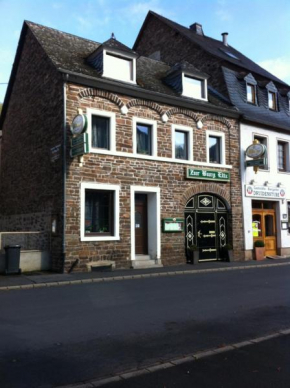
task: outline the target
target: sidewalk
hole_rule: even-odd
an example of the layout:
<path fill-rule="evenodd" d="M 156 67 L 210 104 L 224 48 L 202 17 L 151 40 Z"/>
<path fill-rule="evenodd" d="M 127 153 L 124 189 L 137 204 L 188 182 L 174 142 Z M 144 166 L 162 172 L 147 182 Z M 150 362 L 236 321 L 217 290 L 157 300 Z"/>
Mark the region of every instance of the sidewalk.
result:
<path fill-rule="evenodd" d="M 50 272 L 36 272 L 27 274 L 15 275 L 0 275 L 0 291 L 19 289 L 25 289 L 45 287 L 99 282 L 104 281 L 116 281 L 143 278 L 162 276 L 170 276 L 192 274 L 221 271 L 242 270 L 248 269 L 274 267 L 286 265 L 290 265 L 290 258 L 277 260 L 267 259 L 263 261 L 231 262 L 209 262 L 196 265 L 187 264 L 153 269 L 140 269 L 114 270 L 110 272 L 96 272 L 63 274 Z"/>

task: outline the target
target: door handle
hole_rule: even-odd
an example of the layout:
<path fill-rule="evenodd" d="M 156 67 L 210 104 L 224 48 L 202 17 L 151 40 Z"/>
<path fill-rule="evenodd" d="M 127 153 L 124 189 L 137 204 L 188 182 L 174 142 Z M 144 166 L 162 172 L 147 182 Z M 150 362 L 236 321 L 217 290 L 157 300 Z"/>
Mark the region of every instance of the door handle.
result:
<path fill-rule="evenodd" d="M 202 234 L 200 229 L 198 232 L 198 238 L 202 238 Z"/>

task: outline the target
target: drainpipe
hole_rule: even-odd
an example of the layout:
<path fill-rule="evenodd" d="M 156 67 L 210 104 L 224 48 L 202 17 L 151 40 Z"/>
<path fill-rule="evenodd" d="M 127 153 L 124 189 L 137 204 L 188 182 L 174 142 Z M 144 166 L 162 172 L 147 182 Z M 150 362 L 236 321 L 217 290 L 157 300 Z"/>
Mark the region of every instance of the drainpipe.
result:
<path fill-rule="evenodd" d="M 63 214 L 62 219 L 63 223 L 62 244 L 62 259 L 63 259 L 61 272 L 64 273 L 65 262 L 66 256 L 66 237 L 65 239 L 66 233 L 66 153 L 67 145 L 66 124 L 66 90 L 67 84 L 65 81 L 63 84 L 63 167 L 62 171 L 63 175 Z M 70 75 L 66 74 L 64 79 L 68 80 L 69 76 Z"/>

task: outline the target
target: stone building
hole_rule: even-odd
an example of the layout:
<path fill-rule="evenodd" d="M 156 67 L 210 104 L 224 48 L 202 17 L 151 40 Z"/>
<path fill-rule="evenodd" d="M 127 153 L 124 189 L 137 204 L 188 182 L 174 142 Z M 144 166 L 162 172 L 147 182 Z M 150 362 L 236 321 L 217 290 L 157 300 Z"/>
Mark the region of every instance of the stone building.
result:
<path fill-rule="evenodd" d="M 1 117 L 2 143 L 1 178 L 1 232 L 46 232 L 50 268 L 55 271 L 86 270 L 90 266 L 109 262 L 120 268 L 137 268 L 181 264 L 190 259 L 190 246 L 197 245 L 200 261 L 224 259 L 225 244 L 233 244 L 235 261 L 244 259 L 244 240 L 240 167 L 239 115 L 232 103 L 213 86 L 208 86 L 209 76 L 207 70 L 189 61 L 183 61 L 170 64 L 138 54 L 112 37 L 101 44 L 26 21 L 22 31 Z"/>
<path fill-rule="evenodd" d="M 209 89 L 213 88 L 220 94 L 220 98 L 230 101 L 240 114 L 241 164 L 241 170 L 243 201 L 243 215 L 245 250 L 245 257 L 251 260 L 253 251 L 253 243 L 257 240 L 262 240 L 265 244 L 265 252 L 267 256 L 290 256 L 290 121 L 290 86 L 259 66 L 233 47 L 227 33 L 222 33 L 221 41 L 205 36 L 202 25 L 195 23 L 188 28 L 180 25 L 155 13 L 150 11 L 145 20 L 133 48 L 140 54 L 163 61 L 171 65 L 183 59 L 209 75 L 208 81 Z M 259 142 L 262 154 L 251 160 L 246 154 L 246 150 L 254 141 Z M 260 163 L 257 174 L 253 170 L 253 163 Z"/>

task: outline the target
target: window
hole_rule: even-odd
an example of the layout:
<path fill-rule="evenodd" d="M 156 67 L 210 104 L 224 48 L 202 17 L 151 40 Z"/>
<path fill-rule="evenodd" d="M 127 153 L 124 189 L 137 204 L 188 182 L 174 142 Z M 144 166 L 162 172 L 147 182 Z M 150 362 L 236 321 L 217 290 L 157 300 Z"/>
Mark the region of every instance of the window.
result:
<path fill-rule="evenodd" d="M 225 137 L 224 133 L 219 132 L 207 131 L 207 161 L 208 163 L 221 164 L 225 164 Z"/>
<path fill-rule="evenodd" d="M 172 157 L 175 159 L 184 160 L 188 160 L 192 161 L 193 157 L 192 153 L 193 147 L 193 135 L 192 128 L 190 127 L 179 125 L 172 125 Z"/>
<path fill-rule="evenodd" d="M 209 136 L 209 162 L 212 163 L 216 163 L 220 164 L 221 162 L 221 152 L 220 137 L 213 136 Z"/>
<path fill-rule="evenodd" d="M 87 108 L 88 127 L 89 145 L 89 151 L 94 153 L 106 153 L 115 151 L 116 147 L 115 140 L 115 128 L 116 124 L 115 113 L 109 112 L 93 109 Z"/>
<path fill-rule="evenodd" d="M 106 117 L 92 115 L 92 147 L 97 148 L 110 150 L 110 118 Z"/>
<path fill-rule="evenodd" d="M 256 94 L 255 85 L 249 84 L 248 83 L 246 87 L 247 89 L 247 102 L 249 102 L 253 104 L 256 104 Z"/>
<path fill-rule="evenodd" d="M 278 141 L 277 148 L 277 155 L 278 171 L 284 172 L 288 170 L 287 162 L 288 152 L 288 143 L 282 141 Z"/>
<path fill-rule="evenodd" d="M 182 89 L 183 87 L 182 95 L 193 98 L 207 100 L 206 85 L 206 80 L 202 79 L 199 79 L 187 76 L 183 74 L 182 78 L 183 82 Z"/>
<path fill-rule="evenodd" d="M 268 148 L 267 141 L 267 137 L 260 136 L 258 135 L 254 135 L 254 140 L 258 140 L 259 142 L 260 143 L 266 146 L 267 150 L 267 155 L 268 153 Z M 268 160 L 266 160 L 266 165 L 262 166 L 259 166 L 259 170 L 268 170 L 269 166 L 268 165 Z M 265 158 L 265 155 L 264 156 Z"/>
<path fill-rule="evenodd" d="M 268 91 L 268 103 L 269 109 L 273 110 L 277 110 L 277 104 L 276 93 L 271 91 Z"/>
<path fill-rule="evenodd" d="M 137 153 L 139 154 L 148 155 L 152 155 L 152 127 L 153 126 L 140 123 L 137 123 L 136 127 L 137 135 Z"/>
<path fill-rule="evenodd" d="M 130 82 L 135 82 L 135 59 L 127 57 L 109 53 L 105 51 L 104 54 L 104 71 L 103 76 L 123 81 Z"/>
<path fill-rule="evenodd" d="M 119 186 L 111 185 L 106 185 L 94 183 L 81 183 L 81 241 L 94 241 L 119 240 Z"/>
<path fill-rule="evenodd" d="M 114 234 L 113 221 L 113 203 L 114 191 L 89 190 L 85 190 L 85 236 L 89 235 L 87 234 L 101 235 L 105 236 Z"/>
<path fill-rule="evenodd" d="M 141 118 L 133 117 L 133 149 L 135 154 L 147 156 L 157 156 L 157 141 L 156 134 L 157 126 L 156 121 Z"/>

